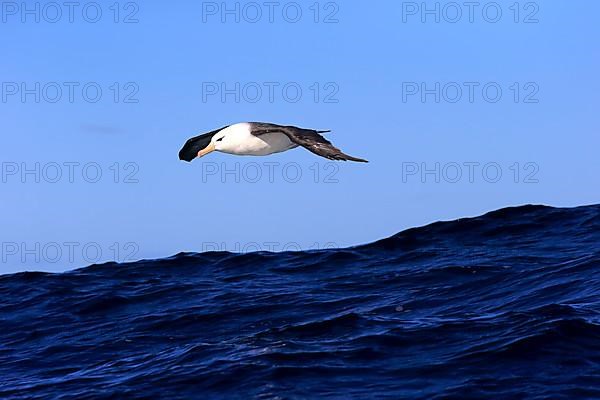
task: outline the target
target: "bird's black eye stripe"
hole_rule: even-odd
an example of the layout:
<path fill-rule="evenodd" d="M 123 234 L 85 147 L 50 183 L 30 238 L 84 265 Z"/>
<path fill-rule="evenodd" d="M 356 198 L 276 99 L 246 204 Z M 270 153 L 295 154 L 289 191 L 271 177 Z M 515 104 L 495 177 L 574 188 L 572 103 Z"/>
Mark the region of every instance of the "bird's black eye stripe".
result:
<path fill-rule="evenodd" d="M 224 137 L 222 137 L 216 140 L 217 142 L 222 141 Z"/>

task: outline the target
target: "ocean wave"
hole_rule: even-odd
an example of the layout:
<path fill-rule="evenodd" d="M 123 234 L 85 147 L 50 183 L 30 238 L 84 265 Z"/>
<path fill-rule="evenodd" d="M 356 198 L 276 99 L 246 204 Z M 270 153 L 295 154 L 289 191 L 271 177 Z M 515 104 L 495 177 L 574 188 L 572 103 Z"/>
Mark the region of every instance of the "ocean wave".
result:
<path fill-rule="evenodd" d="M 353 248 L 279 253 L 183 253 L 164 259 L 125 264 L 105 263 L 61 274 L 29 272 L 0 276 L 0 398 L 95 398 L 351 398 L 438 399 L 463 398 L 600 398 L 600 205 L 569 209 L 529 206 L 506 208 L 478 217 L 438 223 L 401 232 L 389 238 Z"/>

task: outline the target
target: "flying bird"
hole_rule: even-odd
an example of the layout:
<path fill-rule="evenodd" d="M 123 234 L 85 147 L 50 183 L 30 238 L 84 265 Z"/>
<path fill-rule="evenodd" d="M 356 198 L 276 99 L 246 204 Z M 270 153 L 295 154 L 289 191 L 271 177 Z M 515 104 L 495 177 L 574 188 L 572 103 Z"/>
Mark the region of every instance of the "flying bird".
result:
<path fill-rule="evenodd" d="M 363 162 L 369 162 L 366 160 L 350 156 L 344 153 L 320 134 L 330 132 L 299 128 L 294 126 L 283 126 L 269 123 L 247 122 L 227 126 L 190 139 L 185 144 L 179 153 L 180 160 L 190 162 L 196 158 L 202 157 L 214 151 L 237 155 L 263 156 L 286 151 L 301 146 L 313 153 L 322 157 L 332 160 Z"/>

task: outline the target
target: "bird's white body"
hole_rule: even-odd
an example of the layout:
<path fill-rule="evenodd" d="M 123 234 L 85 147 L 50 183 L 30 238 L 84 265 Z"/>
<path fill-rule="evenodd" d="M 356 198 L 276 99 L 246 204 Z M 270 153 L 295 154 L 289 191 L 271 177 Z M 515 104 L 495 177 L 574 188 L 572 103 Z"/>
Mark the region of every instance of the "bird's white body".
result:
<path fill-rule="evenodd" d="M 294 144 L 287 136 L 281 133 L 272 133 L 256 136 L 251 133 L 251 127 L 249 123 L 239 123 L 230 126 L 222 130 L 215 134 L 211 141 L 216 151 L 237 155 L 263 156 L 286 151 L 290 149 L 298 147 L 298 145 Z"/>

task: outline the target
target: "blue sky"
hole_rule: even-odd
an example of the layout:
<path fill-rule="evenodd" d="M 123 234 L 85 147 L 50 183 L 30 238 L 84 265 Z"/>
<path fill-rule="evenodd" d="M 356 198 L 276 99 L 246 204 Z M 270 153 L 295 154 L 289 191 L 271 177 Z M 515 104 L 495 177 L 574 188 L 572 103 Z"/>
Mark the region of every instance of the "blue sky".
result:
<path fill-rule="evenodd" d="M 46 2 L 4 3 L 0 23 L 2 94 L 0 101 L 1 220 L 1 274 L 25 270 L 64 271 L 98 261 L 164 257 L 181 251 L 305 249 L 355 245 L 386 237 L 408 227 L 479 214 L 502 207 L 533 202 L 565 207 L 599 202 L 598 176 L 600 65 L 598 3 L 590 0 L 575 2 L 482 2 L 472 10 L 451 2 L 437 2 L 439 15 L 423 12 L 420 2 L 275 2 L 271 9 L 262 2 L 120 2 L 116 13 L 113 2 L 82 3 L 72 10 Z M 191 164 L 179 162 L 177 152 L 188 137 L 246 119 L 333 130 L 329 139 L 350 154 L 369 159 L 371 164 L 331 163 L 301 149 L 261 159 L 214 154 Z M 435 10 L 436 2 L 426 2 L 428 10 Z"/>

